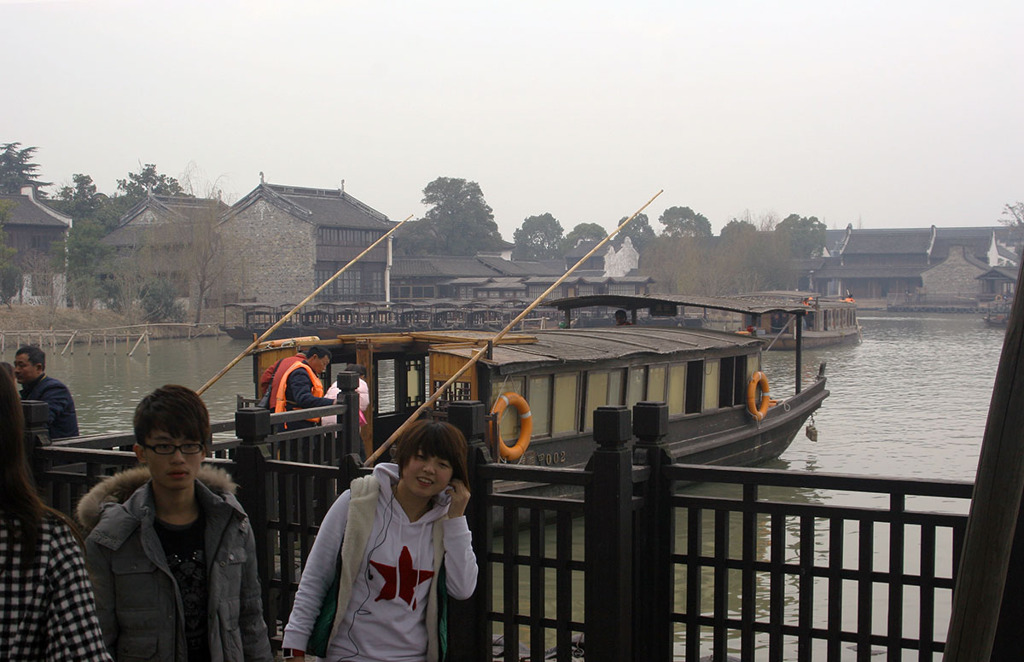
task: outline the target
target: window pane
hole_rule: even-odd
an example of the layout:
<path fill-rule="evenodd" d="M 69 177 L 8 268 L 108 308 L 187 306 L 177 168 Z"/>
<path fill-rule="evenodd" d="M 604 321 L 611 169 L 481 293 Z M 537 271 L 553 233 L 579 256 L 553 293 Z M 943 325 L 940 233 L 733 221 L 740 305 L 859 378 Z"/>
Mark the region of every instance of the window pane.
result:
<path fill-rule="evenodd" d="M 703 398 L 704 370 L 704 362 L 700 360 L 688 362 L 686 372 L 685 405 L 685 414 L 693 414 L 702 412 Z"/>
<path fill-rule="evenodd" d="M 669 381 L 667 402 L 670 415 L 679 414 L 683 413 L 684 409 L 685 381 L 686 368 L 685 364 L 671 366 L 669 373 Z"/>
<path fill-rule="evenodd" d="M 531 378 L 529 382 L 529 396 L 528 401 L 530 405 L 533 421 L 533 434 L 543 436 L 550 435 L 551 425 L 551 376 Z"/>
<path fill-rule="evenodd" d="M 586 403 L 584 411 L 583 430 L 591 430 L 593 426 L 593 412 L 599 407 L 608 404 L 608 392 L 609 372 L 590 372 L 587 379 Z"/>
<path fill-rule="evenodd" d="M 705 409 L 711 409 L 718 408 L 719 404 L 718 395 L 719 397 L 719 381 L 720 365 L 718 360 L 707 360 L 705 363 L 705 378 L 704 405 Z"/>
<path fill-rule="evenodd" d="M 553 425 L 552 434 L 571 432 L 577 431 L 577 373 L 555 376 L 555 388 L 553 408 Z"/>
<path fill-rule="evenodd" d="M 645 390 L 647 371 L 646 367 L 633 368 L 629 372 L 629 379 L 627 399 L 627 406 L 631 411 L 635 404 L 645 398 Z"/>
<path fill-rule="evenodd" d="M 666 366 L 660 365 L 658 366 L 652 366 L 649 370 L 648 385 L 647 389 L 646 400 L 653 401 L 665 401 L 665 388 Z"/>
<path fill-rule="evenodd" d="M 624 389 L 623 387 L 625 370 L 617 370 L 609 373 L 608 378 L 608 397 L 606 405 L 620 405 L 624 404 Z"/>

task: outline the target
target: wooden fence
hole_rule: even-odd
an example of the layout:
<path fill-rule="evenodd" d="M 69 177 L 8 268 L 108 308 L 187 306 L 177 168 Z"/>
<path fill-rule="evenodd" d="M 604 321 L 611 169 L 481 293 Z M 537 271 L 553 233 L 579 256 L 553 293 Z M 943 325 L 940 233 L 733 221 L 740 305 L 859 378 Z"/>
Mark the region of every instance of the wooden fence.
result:
<path fill-rule="evenodd" d="M 481 402 L 455 402 L 448 406 L 447 419 L 465 432 L 470 442 L 469 465 L 473 495 L 467 511 L 480 570 L 476 595 L 451 606 L 451 660 L 571 660 L 583 655 L 591 662 L 633 660 L 872 660 L 883 651 L 888 659 L 941 659 L 971 484 L 894 479 L 674 464 L 663 443 L 668 414 L 663 403 L 640 403 L 632 413 L 624 407 L 602 407 L 595 412 L 596 448 L 586 469 L 541 468 L 493 462 L 483 437 L 487 418 Z M 270 433 L 284 417 L 309 416 L 240 409 L 233 423 L 218 423 L 219 430 L 234 428 L 235 438 L 215 443 L 215 462 L 233 474 L 256 533 L 266 621 L 278 646 L 304 562 L 325 511 L 353 477 L 365 472 L 354 453 L 359 440 L 354 374 L 341 373 L 344 404 L 315 411 L 339 414 L 339 425 L 317 430 L 315 451 L 307 438 Z M 25 403 L 36 478 L 49 501 L 66 512 L 97 478 L 134 463 L 123 434 L 49 443 L 45 436 L 45 405 Z"/>

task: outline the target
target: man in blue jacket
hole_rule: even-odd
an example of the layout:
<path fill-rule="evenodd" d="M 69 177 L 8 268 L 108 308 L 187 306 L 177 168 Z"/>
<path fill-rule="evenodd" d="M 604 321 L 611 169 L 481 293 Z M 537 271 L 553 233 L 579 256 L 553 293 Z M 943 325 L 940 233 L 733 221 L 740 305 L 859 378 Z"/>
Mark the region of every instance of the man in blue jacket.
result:
<path fill-rule="evenodd" d="M 57 439 L 78 436 L 79 432 L 74 401 L 68 388 L 61 382 L 45 375 L 45 365 L 46 355 L 38 346 L 23 346 L 17 350 L 14 365 L 15 377 L 22 386 L 20 394 L 22 400 L 45 401 L 49 408 L 48 430 L 51 439 Z"/>

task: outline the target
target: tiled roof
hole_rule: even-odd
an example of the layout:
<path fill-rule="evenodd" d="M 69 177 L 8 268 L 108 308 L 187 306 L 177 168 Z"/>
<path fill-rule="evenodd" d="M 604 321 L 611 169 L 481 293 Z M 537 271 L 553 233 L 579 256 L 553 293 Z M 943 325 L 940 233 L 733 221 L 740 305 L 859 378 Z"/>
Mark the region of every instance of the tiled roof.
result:
<path fill-rule="evenodd" d="M 392 275 L 396 277 L 493 277 L 502 275 L 473 257 L 457 256 L 433 256 L 399 257 L 394 258 Z"/>
<path fill-rule="evenodd" d="M 252 191 L 234 204 L 226 215 L 228 217 L 240 213 L 261 199 L 267 200 L 295 217 L 318 226 L 324 226 L 387 231 L 395 225 L 386 216 L 339 189 L 320 189 L 261 183 Z"/>
<path fill-rule="evenodd" d="M 65 215 L 51 208 L 38 200 L 34 201 L 25 195 L 0 195 L 0 200 L 11 202 L 14 206 L 11 210 L 9 224 L 42 227 L 53 227 L 66 228 L 70 226 L 71 219 Z"/>
<path fill-rule="evenodd" d="M 844 255 L 868 254 L 883 255 L 910 254 L 927 254 L 932 244 L 932 227 L 922 229 L 864 229 L 854 230 L 843 252 Z"/>
<path fill-rule="evenodd" d="M 319 226 L 330 226 L 363 229 L 389 230 L 393 225 L 386 216 L 339 189 L 316 189 L 270 184 L 266 187 L 290 202 L 309 211 L 313 222 Z"/>
<path fill-rule="evenodd" d="M 816 271 L 814 275 L 815 279 L 824 278 L 909 278 L 918 277 L 929 267 L 921 266 L 895 266 L 883 265 L 861 266 L 830 266 L 823 267 L 820 271 Z"/>
<path fill-rule="evenodd" d="M 510 276 L 561 275 L 565 270 L 557 270 L 545 262 L 533 261 L 512 261 L 497 257 L 477 255 L 475 259 L 506 276 Z"/>

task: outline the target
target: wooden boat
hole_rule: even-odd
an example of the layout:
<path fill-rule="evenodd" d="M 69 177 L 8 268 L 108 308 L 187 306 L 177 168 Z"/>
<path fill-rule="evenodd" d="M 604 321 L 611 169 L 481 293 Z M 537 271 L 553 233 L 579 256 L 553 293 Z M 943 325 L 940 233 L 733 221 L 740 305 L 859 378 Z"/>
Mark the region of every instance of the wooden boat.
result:
<path fill-rule="evenodd" d="M 752 334 L 769 338 L 768 350 L 794 351 L 799 343 L 804 349 L 835 345 L 860 343 L 862 339 L 862 329 L 857 319 L 857 307 L 854 298 L 824 297 L 812 293 L 798 292 L 772 291 L 733 296 L 726 299 L 749 305 L 804 306 L 805 312 L 801 315 L 788 315 L 778 311 L 767 314 L 743 314 L 740 323 L 740 333 Z"/>
<path fill-rule="evenodd" d="M 670 450 L 679 462 L 749 466 L 781 455 L 805 422 L 828 395 L 823 365 L 810 386 L 802 389 L 799 351 L 794 395 L 785 399 L 770 400 L 767 378 L 762 377 L 761 353 L 767 343 L 763 337 L 709 329 L 667 325 L 639 325 L 536 330 L 504 336 L 434 404 L 441 411 L 453 400 L 481 400 L 494 415 L 489 442 L 495 458 L 539 466 L 580 466 L 593 452 L 593 411 L 601 405 L 631 406 L 643 400 L 668 404 Z M 317 343 L 332 349 L 332 370 L 348 362 L 366 365 L 371 390 L 373 443 L 376 448 L 482 347 L 491 343 L 492 333 L 452 330 L 340 336 Z M 675 313 L 674 302 L 652 297 L 614 296 L 611 305 L 663 315 Z M 254 374 L 296 349 L 267 342 L 254 353 Z M 740 306 L 734 301 L 720 301 L 718 305 L 749 314 L 785 313 L 795 315 L 807 313 L 802 306 Z M 608 303 L 600 296 L 558 300 L 548 305 L 571 309 Z M 708 298 L 699 305 L 715 305 Z"/>
<path fill-rule="evenodd" d="M 1012 301 L 994 301 L 989 304 L 983 317 L 984 322 L 987 326 L 999 328 L 1007 328 Z"/>

